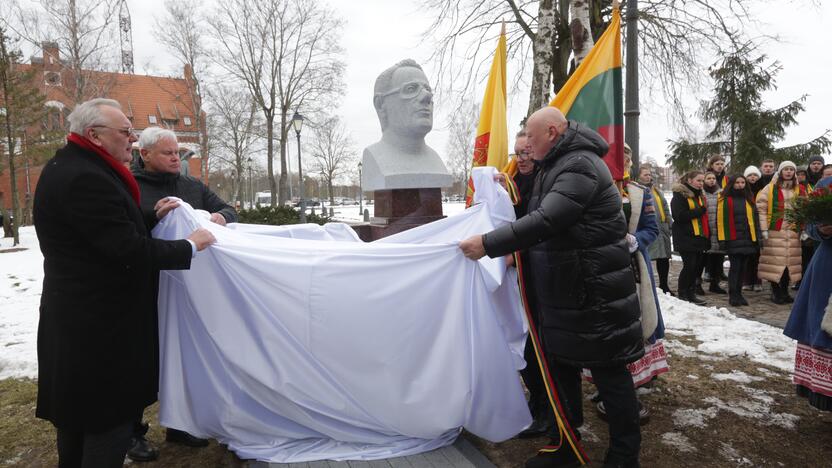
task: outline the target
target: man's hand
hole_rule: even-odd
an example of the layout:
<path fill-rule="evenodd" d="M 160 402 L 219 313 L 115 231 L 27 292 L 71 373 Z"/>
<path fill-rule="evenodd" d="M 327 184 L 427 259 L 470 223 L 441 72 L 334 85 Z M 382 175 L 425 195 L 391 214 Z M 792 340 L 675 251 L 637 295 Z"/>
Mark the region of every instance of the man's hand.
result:
<path fill-rule="evenodd" d="M 171 211 L 179 206 L 179 201 L 166 197 L 158 201 L 154 207 L 154 211 L 156 212 L 156 217 L 161 220 L 163 218 Z"/>
<path fill-rule="evenodd" d="M 224 217 L 219 213 L 212 213 L 210 218 L 211 222 L 224 226 L 226 225 L 226 221 Z"/>
<path fill-rule="evenodd" d="M 201 251 L 210 245 L 216 242 L 216 240 L 214 236 L 211 232 L 204 228 L 200 228 L 192 232 L 192 233 L 187 239 L 193 241 L 196 246 L 197 251 Z"/>
<path fill-rule="evenodd" d="M 506 175 L 503 173 L 499 173 L 495 175 L 494 176 L 494 180 L 500 184 L 503 188 L 507 190 L 506 181 Z"/>
<path fill-rule="evenodd" d="M 506 262 L 506 266 L 509 267 L 515 267 L 514 254 L 509 254 L 504 257 Z"/>
<path fill-rule="evenodd" d="M 463 252 L 466 257 L 473 260 L 477 260 L 484 256 L 485 254 L 483 243 L 482 235 L 476 235 L 478 236 L 473 236 L 463 241 L 459 245 L 459 247 Z"/>

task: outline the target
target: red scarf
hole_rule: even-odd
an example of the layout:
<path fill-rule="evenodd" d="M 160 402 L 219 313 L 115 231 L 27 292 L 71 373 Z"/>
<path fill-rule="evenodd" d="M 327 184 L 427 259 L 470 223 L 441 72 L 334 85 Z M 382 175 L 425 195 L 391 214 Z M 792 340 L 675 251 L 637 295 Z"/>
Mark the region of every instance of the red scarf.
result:
<path fill-rule="evenodd" d="M 101 147 L 95 145 L 86 138 L 75 133 L 70 133 L 67 138 L 67 141 L 75 144 L 86 150 L 93 152 L 106 162 L 117 174 L 124 183 L 137 205 L 140 205 L 140 194 L 139 187 L 132 173 L 122 164 Z"/>

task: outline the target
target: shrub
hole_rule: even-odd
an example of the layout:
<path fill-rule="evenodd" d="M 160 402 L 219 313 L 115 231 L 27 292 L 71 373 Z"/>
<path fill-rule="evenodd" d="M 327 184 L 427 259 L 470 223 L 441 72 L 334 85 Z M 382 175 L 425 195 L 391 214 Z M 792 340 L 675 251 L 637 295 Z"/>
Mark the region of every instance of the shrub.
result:
<path fill-rule="evenodd" d="M 300 215 L 299 211 L 293 208 L 284 206 L 278 207 L 265 206 L 247 210 L 240 210 L 238 213 L 238 219 L 240 223 L 254 224 L 281 225 L 296 224 L 300 223 Z M 315 215 L 307 214 L 307 222 L 322 225 L 332 220 L 328 217 L 323 215 Z"/>

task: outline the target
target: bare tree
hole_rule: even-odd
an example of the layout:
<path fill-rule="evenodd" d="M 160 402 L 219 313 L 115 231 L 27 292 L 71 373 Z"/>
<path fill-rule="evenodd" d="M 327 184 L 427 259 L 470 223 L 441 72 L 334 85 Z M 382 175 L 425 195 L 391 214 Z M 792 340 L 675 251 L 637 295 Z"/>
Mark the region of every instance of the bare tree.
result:
<path fill-rule="evenodd" d="M 590 23 L 590 0 L 572 0 L 570 7 L 570 15 L 571 19 L 570 23 L 571 39 L 575 68 L 577 68 L 590 51 L 594 44 Z"/>
<path fill-rule="evenodd" d="M 60 56 L 48 55 L 47 60 L 60 66 L 60 86 L 69 101 L 79 103 L 94 97 L 103 96 L 113 84 L 112 79 L 106 79 L 94 72 L 108 69 L 113 65 L 116 54 L 114 45 L 119 43 L 114 40 L 116 32 L 118 0 L 37 0 L 33 2 L 23 2 L 19 0 L 13 0 L 12 16 L 1 21 L 35 47 L 40 47 L 45 44 L 55 44 L 60 51 Z"/>
<path fill-rule="evenodd" d="M 572 25 L 576 19 L 585 28 L 585 16 L 588 10 L 591 38 L 579 33 L 586 40 L 599 38 L 609 23 L 612 0 L 432 0 L 422 0 L 423 7 L 435 13 L 435 19 L 425 33 L 426 37 L 434 39 L 436 46 L 432 59 L 436 67 L 435 79 L 441 91 L 466 92 L 478 74 L 484 74 L 479 65 L 490 59 L 495 26 L 503 19 L 512 19 L 512 24 L 507 26 L 508 55 L 515 70 L 527 69 L 526 62 L 533 62 L 530 84 L 529 113 L 550 102 L 552 90 L 560 90 L 576 64 L 570 60 L 573 50 L 578 58 L 585 48 L 572 46 L 574 40 L 570 26 L 570 7 L 573 7 Z M 701 89 L 705 57 L 714 55 L 734 44 L 743 34 L 742 28 L 748 28 L 755 23 L 749 9 L 752 0 L 639 0 L 641 66 L 639 75 L 649 93 L 657 91 L 671 103 L 676 123 L 684 123 L 682 97 L 688 88 Z M 457 57 L 464 57 L 464 65 L 455 61 Z M 519 73 L 515 79 L 515 86 L 521 83 Z"/>
<path fill-rule="evenodd" d="M 202 3 L 195 0 L 168 0 L 165 4 L 165 11 L 164 16 L 156 18 L 156 29 L 165 32 L 157 37 L 187 70 L 185 74 L 194 118 L 195 125 L 199 132 L 199 139 L 203 180 L 207 181 L 208 172 L 209 148 L 206 120 L 203 107 L 204 99 L 202 85 L 203 77 L 207 74 L 210 59 L 207 48 L 207 39 L 204 32 L 206 24 L 204 18 L 200 15 Z"/>
<path fill-rule="evenodd" d="M 333 181 L 344 175 L 351 173 L 351 169 L 354 165 L 357 153 L 352 139 L 349 135 L 343 123 L 337 116 L 326 118 L 319 126 L 314 129 L 314 140 L 311 145 L 316 171 L 320 172 L 327 186 L 330 200 L 330 205 L 334 205 Z"/>
<path fill-rule="evenodd" d="M 244 198 L 243 178 L 247 160 L 256 152 L 260 132 L 258 128 L 261 124 L 258 114 L 258 107 L 248 92 L 233 85 L 219 85 L 212 89 L 208 88 L 207 95 L 210 101 L 212 113 L 209 121 L 211 129 L 210 136 L 211 146 L 215 153 L 215 158 L 231 166 L 235 170 L 234 181 L 236 189 L 235 200 L 242 202 Z"/>
<path fill-rule="evenodd" d="M 212 32 L 219 46 L 216 61 L 226 72 L 244 82 L 265 117 L 267 148 L 267 164 L 273 205 L 277 202 L 283 204 L 288 198 L 286 141 L 291 123 L 291 112 L 300 112 L 309 115 L 317 114 L 329 101 L 329 97 L 341 91 L 344 65 L 340 58 L 343 51 L 338 44 L 342 23 L 333 10 L 322 7 L 314 0 L 231 0 L 220 5 L 210 22 Z M 280 143 L 281 166 L 279 195 L 274 178 L 273 158 L 274 154 L 275 122 Z"/>
<path fill-rule="evenodd" d="M 479 118 L 479 108 L 470 98 L 463 98 L 457 107 L 457 111 L 452 114 L 448 125 L 449 137 L 447 141 L 446 160 L 449 169 L 456 180 L 461 182 L 462 191 L 461 195 L 465 195 L 465 190 L 473 160 L 474 145 Z"/>

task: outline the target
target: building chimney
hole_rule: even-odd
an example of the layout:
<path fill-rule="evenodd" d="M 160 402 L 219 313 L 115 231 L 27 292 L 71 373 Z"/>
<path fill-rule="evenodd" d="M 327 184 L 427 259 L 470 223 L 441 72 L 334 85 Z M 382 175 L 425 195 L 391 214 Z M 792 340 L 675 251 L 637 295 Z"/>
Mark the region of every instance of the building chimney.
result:
<path fill-rule="evenodd" d="M 42 44 L 44 69 L 59 69 L 61 62 L 60 63 L 59 47 L 56 42 L 43 41 Z"/>

